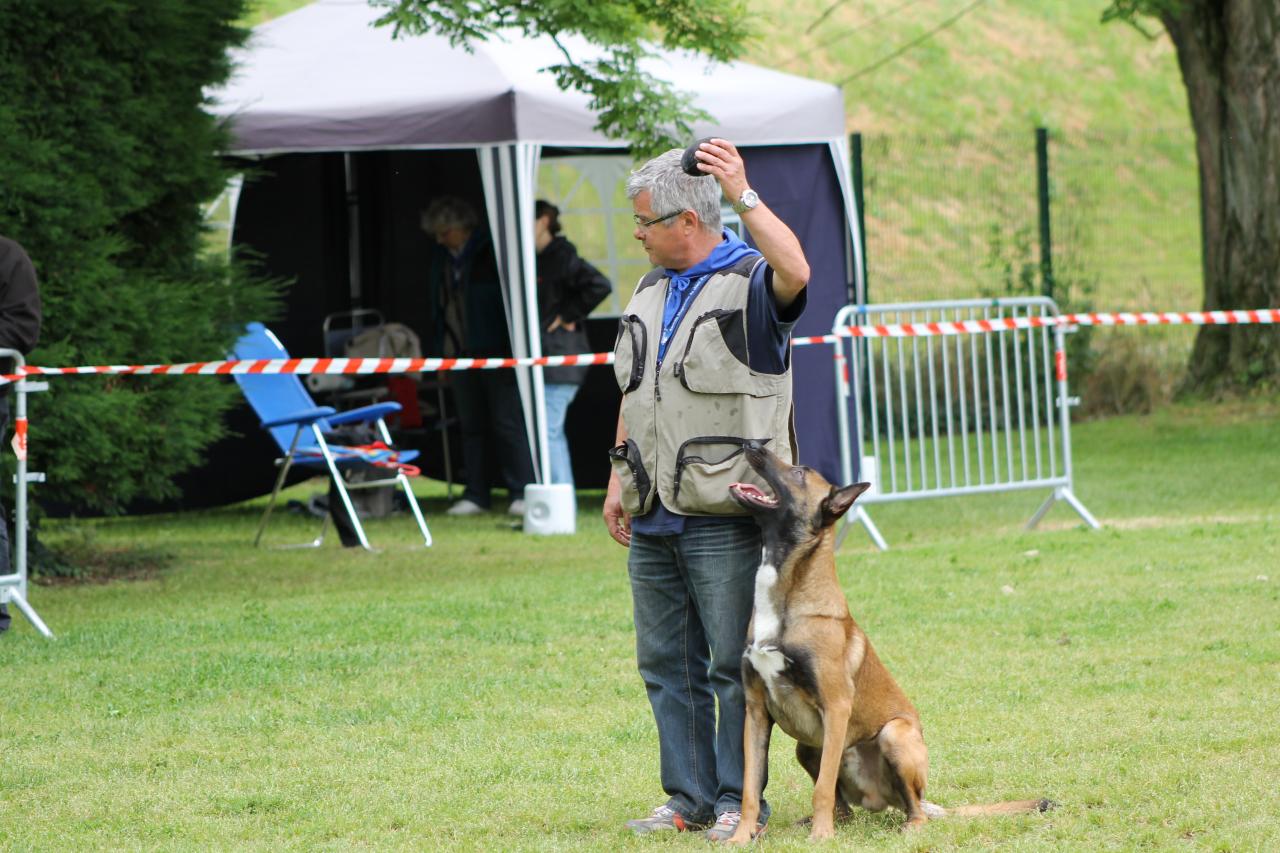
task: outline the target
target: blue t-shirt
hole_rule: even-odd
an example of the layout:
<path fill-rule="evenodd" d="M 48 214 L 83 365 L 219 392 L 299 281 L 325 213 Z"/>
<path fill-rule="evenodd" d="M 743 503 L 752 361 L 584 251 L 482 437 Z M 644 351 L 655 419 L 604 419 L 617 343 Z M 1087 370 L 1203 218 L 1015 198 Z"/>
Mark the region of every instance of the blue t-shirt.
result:
<path fill-rule="evenodd" d="M 773 269 L 766 263 L 758 264 L 750 278 L 747 314 L 748 366 L 757 373 L 779 374 L 783 372 L 788 362 L 791 332 L 803 312 L 807 299 L 807 288 L 801 291 L 794 301 L 784 310 L 779 309 L 773 296 Z M 687 524 L 694 524 L 734 522 L 755 523 L 750 516 L 685 516 L 669 511 L 655 495 L 654 507 L 645 516 L 632 517 L 632 532 L 648 535 L 680 535 Z"/>

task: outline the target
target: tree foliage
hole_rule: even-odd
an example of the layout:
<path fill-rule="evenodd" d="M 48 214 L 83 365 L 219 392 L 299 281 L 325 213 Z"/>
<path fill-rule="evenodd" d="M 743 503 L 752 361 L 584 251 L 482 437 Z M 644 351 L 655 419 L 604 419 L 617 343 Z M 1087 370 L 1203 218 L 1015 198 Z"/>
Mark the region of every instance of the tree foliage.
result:
<path fill-rule="evenodd" d="M 713 118 L 693 106 L 693 96 L 644 70 L 641 63 L 653 54 L 648 44 L 699 51 L 718 61 L 730 61 L 740 53 L 749 33 L 744 0 L 627 0 L 601 3 L 596 0 L 543 0 L 534 4 L 517 0 L 371 0 L 375 6 L 388 8 L 377 24 L 394 26 L 395 37 L 435 32 L 447 37 L 452 44 L 468 46 L 478 41 L 502 37 L 504 29 L 532 37 L 547 36 L 560 48 L 565 60 L 548 68 L 561 88 L 585 92 L 599 118 L 596 128 L 609 137 L 628 140 L 637 153 L 646 154 L 685 144 L 692 133 L 691 122 Z M 604 52 L 598 60 L 575 57 L 563 37 L 574 32 Z"/>
<path fill-rule="evenodd" d="M 202 203 L 215 197 L 227 179 L 215 155 L 225 141 L 224 132 L 203 108 L 205 87 L 223 81 L 230 71 L 226 50 L 246 35 L 232 24 L 244 12 L 245 0 L 59 0 L 7 0 L 0 8 L 0 230 L 23 245 L 36 263 L 45 317 L 39 346 L 27 360 L 44 365 L 169 362 L 221 358 L 245 320 L 263 316 L 273 303 L 273 286 L 238 275 L 221 259 L 203 254 Z M 238 398 L 235 388 L 219 380 L 68 377 L 51 381 L 51 392 L 30 397 L 32 466 L 49 476 L 34 496 L 76 511 L 116 512 L 138 498 L 163 499 L 174 496 L 173 475 L 200 462 L 203 448 L 222 434 L 221 413 Z"/>

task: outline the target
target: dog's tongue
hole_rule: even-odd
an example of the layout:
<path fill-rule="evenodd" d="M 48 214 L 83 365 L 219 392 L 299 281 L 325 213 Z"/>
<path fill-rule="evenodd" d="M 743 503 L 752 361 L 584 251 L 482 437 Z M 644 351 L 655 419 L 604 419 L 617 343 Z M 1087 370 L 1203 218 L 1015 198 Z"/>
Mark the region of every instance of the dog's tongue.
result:
<path fill-rule="evenodd" d="M 731 488 L 751 495 L 757 497 L 764 497 L 764 493 L 754 484 L 738 482 L 731 485 Z"/>

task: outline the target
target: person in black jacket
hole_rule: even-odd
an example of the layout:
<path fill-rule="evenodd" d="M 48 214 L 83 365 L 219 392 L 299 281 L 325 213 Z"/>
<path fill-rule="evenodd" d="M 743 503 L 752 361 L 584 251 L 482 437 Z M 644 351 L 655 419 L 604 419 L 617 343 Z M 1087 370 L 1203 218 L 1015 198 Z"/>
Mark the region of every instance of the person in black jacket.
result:
<path fill-rule="evenodd" d="M 13 240 L 0 235 L 0 348 L 14 349 L 25 354 L 36 346 L 40 329 L 41 309 L 34 266 L 24 249 Z M 0 505 L 0 576 L 11 573 L 11 558 L 7 519 L 4 509 Z M 7 392 L 0 396 L 0 436 L 6 435 L 10 411 L 9 396 Z M 0 603 L 0 632 L 6 631 L 10 625 L 11 618 L 6 605 Z M 10 359 L 3 359 L 3 372 L 11 373 L 12 364 Z"/>
<path fill-rule="evenodd" d="M 497 263 L 491 238 L 472 205 L 451 195 L 435 198 L 421 214 L 421 229 L 436 241 L 426 282 L 433 313 L 429 332 L 447 357 L 510 357 L 512 353 Z M 475 515 L 491 509 L 490 468 L 497 468 L 510 496 L 508 515 L 524 516 L 523 488 L 535 479 L 515 372 L 509 369 L 460 371 L 451 377 L 462 437 L 465 484 L 463 495 L 445 513 L 451 516 Z"/>
<path fill-rule="evenodd" d="M 587 316 L 612 290 L 609 280 L 593 266 L 579 256 L 574 245 L 560 234 L 559 209 L 547 201 L 537 200 L 535 207 L 535 246 L 537 250 L 537 273 L 539 310 L 542 327 L 542 355 L 564 355 L 590 352 L 585 323 Z M 588 366 L 546 367 L 544 371 L 550 465 L 550 483 L 574 483 L 567 440 L 564 429 L 567 411 L 585 378 Z"/>

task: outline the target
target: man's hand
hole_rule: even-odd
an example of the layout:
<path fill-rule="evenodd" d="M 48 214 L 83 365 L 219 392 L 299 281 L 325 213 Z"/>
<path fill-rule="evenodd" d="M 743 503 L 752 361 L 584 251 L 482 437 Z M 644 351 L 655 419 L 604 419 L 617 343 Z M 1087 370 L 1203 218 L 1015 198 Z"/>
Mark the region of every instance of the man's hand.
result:
<path fill-rule="evenodd" d="M 799 241 L 789 227 L 779 219 L 762 199 L 755 207 L 740 214 L 742 221 L 748 228 L 755 244 L 774 271 L 773 292 L 777 306 L 784 309 L 791 305 L 808 283 L 810 270 Z M 716 178 L 727 200 L 731 203 L 738 203 L 743 192 L 749 188 L 742 157 L 732 142 L 719 138 L 715 138 L 701 144 L 696 154 L 700 170 Z"/>
<path fill-rule="evenodd" d="M 622 546 L 629 547 L 631 540 L 631 521 L 630 516 L 621 506 L 620 483 L 616 476 L 611 476 L 604 501 L 603 516 L 606 527 L 611 537 Z"/>
<path fill-rule="evenodd" d="M 576 330 L 576 322 L 565 322 L 560 315 L 557 314 L 546 330 L 547 333 L 552 333 L 558 328 L 563 328 L 571 333 Z"/>
<path fill-rule="evenodd" d="M 744 191 L 749 188 L 745 172 L 745 165 L 739 152 L 731 142 L 717 137 L 701 144 L 695 155 L 702 171 L 715 177 L 719 183 L 726 198 L 732 203 L 736 203 Z"/>

